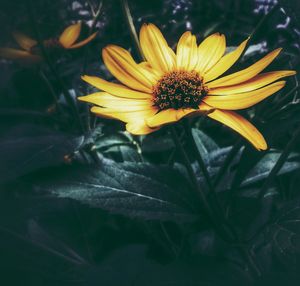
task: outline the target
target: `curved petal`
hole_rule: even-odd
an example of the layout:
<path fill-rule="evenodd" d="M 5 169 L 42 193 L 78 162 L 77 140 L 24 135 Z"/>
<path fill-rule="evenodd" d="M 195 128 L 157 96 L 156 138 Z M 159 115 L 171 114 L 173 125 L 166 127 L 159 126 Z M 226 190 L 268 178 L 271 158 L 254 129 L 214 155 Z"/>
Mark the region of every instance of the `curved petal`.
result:
<path fill-rule="evenodd" d="M 155 25 L 151 24 L 144 24 L 140 31 L 140 41 L 141 47 L 145 57 L 152 67 L 161 71 L 168 72 L 172 70 L 175 64 L 175 55 L 173 51 L 169 47 L 165 39 L 159 29 Z"/>
<path fill-rule="evenodd" d="M 81 22 L 74 24 L 67 27 L 62 33 L 59 38 L 59 41 L 61 45 L 65 48 L 70 48 L 75 42 L 78 38 L 80 34 L 81 28 Z"/>
<path fill-rule="evenodd" d="M 148 77 L 144 74 L 147 73 L 134 61 L 132 57 L 128 51 L 118 46 L 110 45 L 103 49 L 102 53 L 104 62 L 107 67 L 112 74 L 121 82 L 126 85 L 134 89 L 137 89 L 142 91 L 151 92 L 153 86 L 156 82 L 156 80 L 150 80 L 154 77 Z"/>
<path fill-rule="evenodd" d="M 110 82 L 94 76 L 88 76 L 84 75 L 86 76 L 82 76 L 82 79 L 88 83 L 99 89 L 107 92 L 113 95 L 124 98 L 147 99 L 151 99 L 152 95 L 150 94 L 137 91 L 133 90 L 122 85 Z"/>
<path fill-rule="evenodd" d="M 92 34 L 84 40 L 81 41 L 68 47 L 68 49 L 74 49 L 79 48 L 87 44 L 93 40 L 96 36 L 98 32 L 96 32 Z"/>
<path fill-rule="evenodd" d="M 128 122 L 126 125 L 126 130 L 130 133 L 134 135 L 146 135 L 158 130 L 160 127 L 155 128 L 151 128 L 146 125 L 144 120 L 142 120 L 140 121 Z"/>
<path fill-rule="evenodd" d="M 129 122 L 140 121 L 152 116 L 157 112 L 156 110 L 152 110 L 148 109 L 135 111 L 124 112 L 120 112 L 120 110 L 118 110 L 110 108 L 106 108 L 98 107 L 95 106 L 91 108 L 91 112 L 95 113 L 97 115 L 105 118 L 116 119 L 127 123 Z"/>
<path fill-rule="evenodd" d="M 277 71 L 260 74 L 249 80 L 243 83 L 231 86 L 213 88 L 209 90 L 209 95 L 229 95 L 233 94 L 246 92 L 258 89 L 271 83 L 281 78 L 294 75 L 297 73 L 294 71 L 285 70 L 283 71 Z"/>
<path fill-rule="evenodd" d="M 183 34 L 179 40 L 177 47 L 176 58 L 176 65 L 177 69 L 190 71 L 194 69 L 198 61 L 198 52 L 197 48 L 196 37 L 195 36 L 191 34 L 192 33 L 188 31 Z"/>
<path fill-rule="evenodd" d="M 105 92 L 98 92 L 96 93 L 90 94 L 86 96 L 80 97 L 78 97 L 79 100 L 98 105 L 103 107 L 110 108 L 118 109 L 123 111 L 140 110 L 144 110 L 148 108 L 151 109 L 153 104 L 151 100 L 143 99 L 131 99 L 118 97 Z"/>
<path fill-rule="evenodd" d="M 25 50 L 28 51 L 30 51 L 32 47 L 33 47 L 37 45 L 37 41 L 27 36 L 22 33 L 18 32 L 14 32 L 13 35 L 13 36 L 15 40 L 19 45 L 21 47 Z"/>
<path fill-rule="evenodd" d="M 146 123 L 149 127 L 154 128 L 154 127 L 170 123 L 179 121 L 179 120 L 188 115 L 192 115 L 194 113 L 202 113 L 212 109 L 212 108 L 206 105 L 203 105 L 199 106 L 199 109 L 195 109 L 189 108 L 176 110 L 174 109 L 169 109 L 163 110 L 157 113 L 153 116 L 146 119 Z"/>
<path fill-rule="evenodd" d="M 37 55 L 33 55 L 26 51 L 8 48 L 0 48 L 0 57 L 7 59 L 17 60 L 21 61 L 25 63 L 36 63 L 41 62 L 42 58 L 41 57 Z"/>
<path fill-rule="evenodd" d="M 228 95 L 222 95 L 208 96 L 203 99 L 204 102 L 209 105 L 216 108 L 228 110 L 235 110 L 244 109 L 252 106 L 265 99 L 279 90 L 284 87 L 286 81 L 279 81 L 262 88 L 256 90 L 238 94 Z"/>
<path fill-rule="evenodd" d="M 147 76 L 151 76 L 153 79 L 151 80 L 155 80 L 155 83 L 165 74 L 161 71 L 157 70 L 152 67 L 151 66 L 148 62 L 142 62 L 137 65 L 139 66 L 141 70 L 143 70 Z"/>
<path fill-rule="evenodd" d="M 237 132 L 250 142 L 256 149 L 261 150 L 266 150 L 267 148 L 267 144 L 264 138 L 260 132 L 247 120 L 238 114 L 234 112 L 230 111 L 215 110 L 214 112 L 208 114 L 207 116 L 215 120 L 220 122 L 229 127 Z"/>
<path fill-rule="evenodd" d="M 221 58 L 224 55 L 226 47 L 226 40 L 224 35 L 217 33 L 214 34 L 208 37 L 199 45 L 198 50 L 198 63 L 195 69 L 197 71 L 202 75 L 203 74 L 216 64 Z"/>
<path fill-rule="evenodd" d="M 111 73 L 113 75 L 122 83 L 127 86 L 133 89 L 145 92 L 151 93 L 152 90 L 151 85 L 145 78 L 141 71 L 141 70 L 131 57 L 127 51 L 120 49 L 117 54 L 111 51 L 113 50 L 105 47 L 102 51 L 103 60 L 106 66 Z"/>
<path fill-rule="evenodd" d="M 249 40 L 249 38 L 243 42 L 233 51 L 227 54 L 220 59 L 212 68 L 205 72 L 204 77 L 204 81 L 207 82 L 213 80 L 221 75 L 227 71 L 239 58 L 243 52 Z"/>
<path fill-rule="evenodd" d="M 208 83 L 207 86 L 210 88 L 214 87 L 227 86 L 237 84 L 248 80 L 254 77 L 255 76 L 267 67 L 278 55 L 282 49 L 280 48 L 273 51 L 249 67 L 245 69 L 240 71 L 218 79 Z"/>

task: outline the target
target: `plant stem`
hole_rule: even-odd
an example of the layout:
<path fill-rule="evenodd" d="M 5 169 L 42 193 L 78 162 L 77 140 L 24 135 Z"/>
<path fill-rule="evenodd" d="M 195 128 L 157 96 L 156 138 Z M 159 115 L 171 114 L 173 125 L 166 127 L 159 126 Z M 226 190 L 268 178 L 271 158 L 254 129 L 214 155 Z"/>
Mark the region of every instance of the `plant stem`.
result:
<path fill-rule="evenodd" d="M 215 189 L 211 181 L 211 179 L 206 167 L 205 163 L 198 148 L 193 135 L 191 127 L 188 121 L 185 121 L 185 127 L 184 129 L 187 136 L 188 141 L 191 145 L 193 152 L 196 157 L 196 159 L 205 179 L 207 185 L 209 190 L 209 193 L 212 197 L 213 201 L 216 205 L 216 206 L 215 210 L 219 212 L 221 217 L 223 212 L 223 207 L 219 200 L 215 191 Z"/>
<path fill-rule="evenodd" d="M 202 203 L 207 214 L 212 221 L 213 221 L 213 211 L 212 211 L 208 202 L 204 194 L 199 185 L 193 169 L 190 161 L 187 155 L 179 138 L 177 131 L 174 126 L 171 126 L 170 128 L 173 139 L 178 151 L 179 151 L 181 157 L 186 168 L 190 178 L 194 187 L 195 193 Z"/>
<path fill-rule="evenodd" d="M 262 17 L 258 23 L 255 27 L 253 31 L 252 31 L 250 35 L 250 39 L 253 39 L 254 37 L 261 28 L 266 22 L 280 7 L 277 3 L 275 6 L 273 6 L 269 12 L 263 16 Z"/>
<path fill-rule="evenodd" d="M 216 217 L 202 189 L 201 189 L 189 159 L 187 153 L 186 153 L 177 133 L 177 131 L 173 125 L 170 128 L 173 138 L 175 144 L 183 160 L 183 162 L 186 168 L 193 185 L 196 196 L 199 198 L 201 203 L 204 208 L 206 214 L 222 237 L 224 238 L 224 240 L 232 241 L 236 236 L 228 226 L 228 225 L 220 221 L 220 217 Z"/>
<path fill-rule="evenodd" d="M 127 24 L 130 32 L 131 37 L 135 45 L 136 50 L 140 61 L 145 61 L 145 57 L 144 57 L 142 49 L 141 49 L 137 33 L 134 25 L 132 16 L 130 10 L 129 5 L 127 0 L 121 0 L 121 4 L 126 21 Z"/>
<path fill-rule="evenodd" d="M 98 20 L 101 14 L 102 14 L 103 2 L 105 0 L 100 0 L 96 11 L 95 11 L 93 6 L 91 2 L 90 4 L 90 1 L 87 1 L 89 6 L 90 6 L 91 12 L 93 16 L 92 23 L 90 26 L 88 33 L 88 36 L 92 36 L 91 35 L 95 28 Z M 91 117 L 93 116 L 91 112 L 90 113 L 90 109 L 87 104 L 85 107 L 86 118 L 85 121 L 86 129 L 89 131 L 91 131 Z M 83 56 L 83 61 L 82 70 L 82 74 L 86 74 L 86 71 L 88 59 L 87 55 L 88 53 L 88 45 L 86 45 L 85 47 L 84 45 Z M 87 93 L 87 86 L 85 89 L 85 93 Z"/>
<path fill-rule="evenodd" d="M 275 165 L 272 169 L 268 176 L 259 193 L 259 195 L 258 199 L 262 199 L 263 197 L 266 193 L 269 187 L 272 183 L 276 177 L 278 173 L 279 172 L 286 161 L 292 150 L 300 134 L 300 126 L 298 126 L 292 137 L 281 154 Z"/>
<path fill-rule="evenodd" d="M 281 111 L 277 109 L 279 108 L 277 107 L 281 106 L 284 101 L 291 95 L 295 92 L 297 92 L 300 88 L 300 86 L 297 85 L 293 87 L 288 93 L 281 97 L 279 101 L 270 109 L 266 111 L 265 118 L 269 118 L 267 119 L 274 117 L 274 115 L 277 115 L 275 114 Z"/>
<path fill-rule="evenodd" d="M 41 77 L 44 81 L 48 88 L 50 93 L 51 94 L 53 99 L 55 103 L 55 105 L 60 114 L 63 114 L 63 111 L 61 107 L 58 102 L 58 97 L 55 92 L 53 87 L 52 86 L 52 85 L 45 74 L 41 68 L 39 72 L 39 73 Z"/>
<path fill-rule="evenodd" d="M 183 162 L 187 170 L 191 180 L 195 188 L 196 194 L 200 200 L 208 217 L 211 221 L 215 227 L 216 231 L 222 236 L 225 241 L 235 241 L 238 248 L 241 254 L 246 260 L 249 267 L 256 277 L 260 277 L 261 273 L 252 256 L 248 249 L 241 245 L 238 237 L 234 229 L 226 220 L 222 219 L 219 221 L 220 218 L 216 218 L 205 195 L 202 191 L 199 185 L 190 161 L 185 151 L 177 133 L 177 131 L 173 125 L 170 128 L 173 138 L 175 144 L 183 160 Z"/>
<path fill-rule="evenodd" d="M 33 6 L 32 0 L 27 0 L 28 5 L 27 5 L 31 23 L 34 31 L 35 32 L 39 47 L 43 57 L 49 68 L 49 69 L 53 76 L 56 81 L 60 87 L 63 94 L 69 106 L 70 107 L 79 129 L 82 133 L 84 131 L 82 123 L 78 112 L 77 107 L 71 95 L 58 75 L 54 66 L 44 46 L 38 29 L 34 11 L 33 9 L 34 5 Z"/>
<path fill-rule="evenodd" d="M 243 142 L 240 138 L 234 145 L 228 154 L 223 164 L 217 174 L 214 183 L 214 187 L 216 188 L 219 184 L 221 180 L 226 172 L 232 161 L 235 157 L 238 152 L 242 146 L 243 144 Z"/>

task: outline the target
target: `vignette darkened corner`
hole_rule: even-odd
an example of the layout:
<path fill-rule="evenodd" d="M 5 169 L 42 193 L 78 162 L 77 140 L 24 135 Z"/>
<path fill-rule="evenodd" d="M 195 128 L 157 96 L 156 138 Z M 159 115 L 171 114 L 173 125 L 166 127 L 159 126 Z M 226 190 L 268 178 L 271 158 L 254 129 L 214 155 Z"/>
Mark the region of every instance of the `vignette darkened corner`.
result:
<path fill-rule="evenodd" d="M 1 37 L 0 42 L 0 284 L 6 286 L 14 285 L 47 286 L 125 286 L 278 285 L 298 285 L 300 260 L 300 105 L 299 100 L 300 2 L 296 0 L 157 0 L 151 1 L 131 0 L 55 0 L 2 0 L 0 6 Z"/>

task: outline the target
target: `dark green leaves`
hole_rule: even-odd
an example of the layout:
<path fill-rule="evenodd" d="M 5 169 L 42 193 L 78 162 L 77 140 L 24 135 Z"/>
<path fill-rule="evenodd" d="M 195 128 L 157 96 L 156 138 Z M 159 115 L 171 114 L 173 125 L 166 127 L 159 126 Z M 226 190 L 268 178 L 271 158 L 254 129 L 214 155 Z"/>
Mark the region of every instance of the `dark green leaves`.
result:
<path fill-rule="evenodd" d="M 198 148 L 198 149 L 202 156 L 205 163 L 208 163 L 210 160 L 210 156 L 213 155 L 213 152 L 221 148 L 208 136 L 200 130 L 193 128 L 192 131 L 193 136 Z"/>
<path fill-rule="evenodd" d="M 285 205 L 278 213 L 272 224 L 268 228 L 267 234 L 270 239 L 272 247 L 275 253 L 279 258 L 283 262 L 299 259 L 300 255 L 300 203 L 298 199 Z"/>
<path fill-rule="evenodd" d="M 256 183 L 266 178 L 267 177 L 279 158 L 281 153 L 277 151 L 269 151 L 271 152 L 265 154 L 261 159 L 252 169 L 248 174 L 244 180 L 242 184 L 242 186 L 244 186 Z M 299 155 L 295 153 L 292 153 L 281 169 L 278 175 L 282 175 L 296 170 L 300 168 Z"/>
<path fill-rule="evenodd" d="M 142 161 L 142 158 L 138 151 L 139 147 L 136 142 L 131 135 L 125 132 L 119 132 L 112 134 L 104 134 L 99 132 L 99 134 L 95 134 L 95 132 L 87 139 L 92 142 L 93 149 L 103 154 L 105 157 L 110 158 L 118 162 L 122 162 L 126 161 L 133 162 L 138 162 Z"/>
<path fill-rule="evenodd" d="M 41 168 L 58 165 L 62 163 L 65 155 L 68 155 L 72 153 L 79 147 L 83 140 L 82 136 L 77 137 L 64 134 L 60 132 L 54 131 L 35 125 L 23 124 L 13 128 L 2 137 L 0 144 L 0 156 L 1 160 L 0 167 L 0 174 L 1 172 L 0 182 L 4 182 L 13 179 Z"/>
<path fill-rule="evenodd" d="M 49 192 L 57 197 L 74 199 L 90 206 L 104 209 L 116 213 L 132 217 L 137 217 L 145 219 L 174 220 L 178 221 L 183 220 L 190 220 L 196 218 L 193 207 L 187 198 L 191 195 L 188 187 L 188 183 L 182 174 L 177 170 L 166 167 L 154 166 L 147 164 L 137 163 L 117 164 L 109 160 L 103 160 L 101 166 L 71 168 L 37 184 L 40 190 Z"/>

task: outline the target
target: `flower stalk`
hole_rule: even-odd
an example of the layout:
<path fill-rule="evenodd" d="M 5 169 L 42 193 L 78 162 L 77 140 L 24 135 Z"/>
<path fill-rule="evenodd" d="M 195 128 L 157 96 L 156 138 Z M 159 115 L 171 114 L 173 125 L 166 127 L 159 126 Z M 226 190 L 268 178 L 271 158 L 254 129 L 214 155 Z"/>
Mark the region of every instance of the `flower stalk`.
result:
<path fill-rule="evenodd" d="M 223 239 L 236 246 L 240 252 L 241 256 L 244 257 L 247 262 L 249 268 L 255 277 L 261 277 L 261 272 L 259 268 L 254 259 L 252 254 L 246 246 L 242 244 L 235 229 L 227 220 L 222 206 L 218 199 L 217 195 L 213 186 L 210 180 L 210 177 L 202 157 L 198 149 L 193 136 L 191 130 L 190 126 L 186 126 L 185 133 L 188 139 L 192 146 L 193 151 L 200 168 L 202 171 L 207 183 L 210 192 L 211 198 L 210 200 L 207 199 L 205 194 L 201 188 L 194 172 L 190 161 L 180 140 L 175 127 L 172 127 L 171 130 L 175 144 L 183 160 L 183 162 L 187 170 L 192 181 L 196 191 L 205 209 L 207 215 L 212 222 L 215 227 L 216 231 L 220 234 Z"/>
<path fill-rule="evenodd" d="M 83 125 L 81 121 L 77 107 L 74 100 L 69 92 L 66 88 L 60 77 L 59 77 L 55 68 L 45 48 L 41 39 L 39 31 L 37 25 L 34 11 L 33 10 L 33 5 L 31 0 L 27 0 L 27 5 L 31 23 L 34 31 L 37 37 L 38 45 L 41 51 L 43 57 L 48 66 L 50 71 L 58 85 L 59 85 L 67 103 L 69 106 L 73 114 L 74 118 L 75 119 L 80 132 L 83 132 Z"/>
<path fill-rule="evenodd" d="M 127 0 L 121 0 L 126 20 L 138 54 L 142 62 L 136 62 L 130 53 L 124 48 L 114 45 L 109 45 L 102 50 L 103 63 L 120 83 L 114 83 L 95 76 L 84 75 L 81 79 L 102 91 L 78 98 L 79 100 L 94 104 L 91 111 L 101 117 L 122 120 L 126 125 L 126 130 L 133 135 L 146 135 L 156 131 L 166 125 L 175 123 L 186 117 L 205 114 L 210 118 L 226 125 L 244 137 L 258 150 L 267 150 L 267 144 L 262 134 L 246 119 L 235 111 L 251 107 L 275 93 L 284 87 L 286 82 L 278 79 L 295 75 L 295 71 L 286 70 L 267 73 L 261 73 L 279 54 L 281 49 L 274 50 L 252 65 L 240 71 L 227 75 L 223 75 L 229 68 L 235 64 L 245 51 L 249 38 L 244 41 L 232 52 L 226 54 L 226 41 L 224 35 L 217 33 L 210 35 L 198 45 L 196 36 L 187 30 L 180 38 L 175 52 L 168 44 L 158 27 L 150 23 L 142 25 L 139 40 L 134 26 Z M 240 253 L 255 276 L 261 276 L 259 268 L 255 263 L 251 251 L 241 243 L 236 230 L 227 220 L 204 162 L 193 138 L 190 126 L 185 130 L 185 134 L 189 139 L 197 161 L 206 181 L 210 196 L 200 186 L 190 160 L 180 139 L 176 127 L 171 126 L 170 130 L 175 144 L 185 166 L 202 210 L 209 219 L 220 236 L 227 242 L 237 247 Z M 217 50 L 217 53 L 211 53 L 211 49 Z M 237 145 L 235 151 L 240 150 Z"/>
<path fill-rule="evenodd" d="M 139 55 L 139 60 L 144 61 L 145 61 L 145 58 L 142 49 L 141 49 L 138 37 L 133 20 L 129 6 L 128 1 L 129 0 L 121 0 L 121 4 L 122 8 L 125 18 L 127 24 L 130 32 L 131 37 L 135 46 L 137 53 L 138 57 Z"/>

